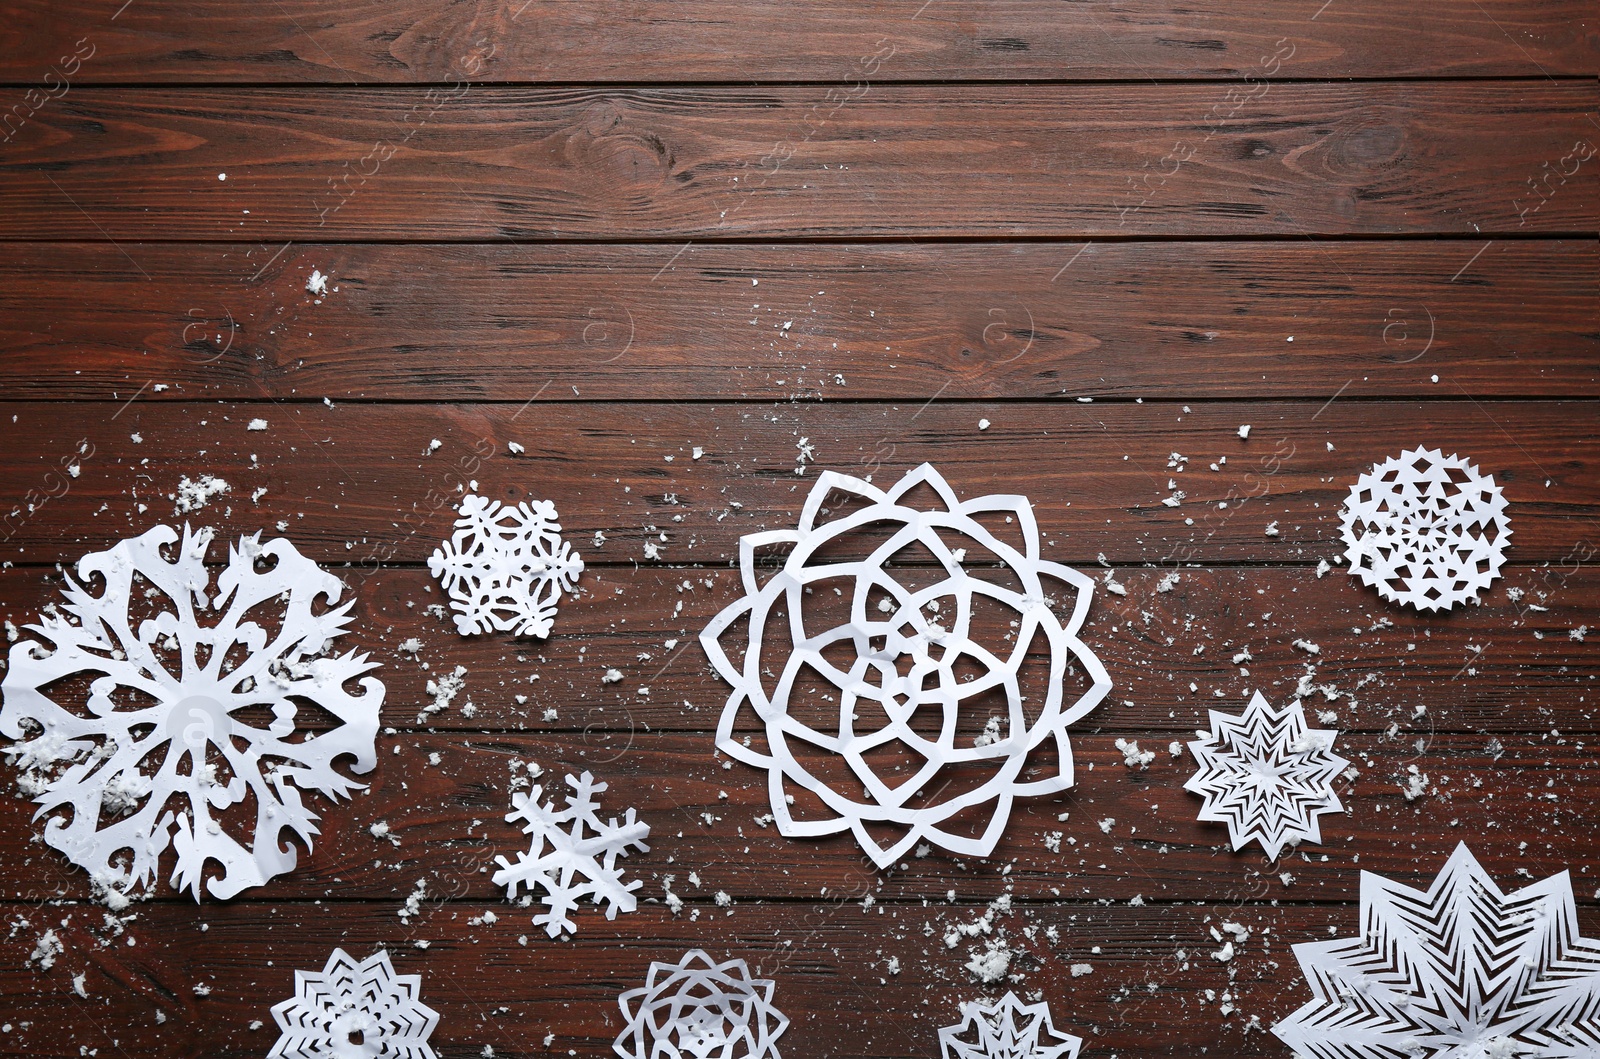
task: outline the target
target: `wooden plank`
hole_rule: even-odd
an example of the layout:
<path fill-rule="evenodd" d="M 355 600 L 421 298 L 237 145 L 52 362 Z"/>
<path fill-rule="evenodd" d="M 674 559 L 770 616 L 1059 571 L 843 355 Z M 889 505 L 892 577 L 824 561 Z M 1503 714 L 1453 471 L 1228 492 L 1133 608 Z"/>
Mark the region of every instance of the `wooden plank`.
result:
<path fill-rule="evenodd" d="M 119 0 L 24 0 L 0 32 L 0 80 L 32 84 L 44 78 L 58 53 L 69 60 L 56 68 L 73 82 L 226 81 L 323 83 L 448 81 L 661 82 L 684 81 L 1133 79 L 1261 76 L 1278 71 L 1299 78 L 1594 75 L 1593 43 L 1582 32 L 1589 9 L 1574 0 L 1448 0 L 1430 5 L 1427 20 L 1380 0 L 1343 0 L 1332 9 L 1312 0 L 1247 13 L 1221 0 L 1202 0 L 1177 8 L 1148 0 L 1062 6 L 1037 0 L 996 3 L 868 3 L 843 7 L 814 0 L 756 8 L 727 0 L 649 1 L 612 9 L 555 0 L 538 0 L 519 6 L 292 0 L 271 5 L 244 21 L 225 3 L 155 0 L 124 8 Z"/>
<path fill-rule="evenodd" d="M 1350 380 L 1344 396 L 1434 396 L 1439 375 L 1479 397 L 1600 395 L 1600 338 L 1593 329 L 1600 265 L 1594 241 L 1328 243 L 1283 243 L 578 246 L 148 245 L 123 250 L 106 244 L 26 244 L 0 247 L 0 375 L 4 398 L 107 399 L 157 377 L 173 388 L 141 399 L 194 398 L 481 400 L 625 400 L 639 397 L 780 399 L 813 393 L 861 399 L 1108 397 L 1327 397 L 1330 379 Z M 329 277 L 330 292 L 320 299 L 305 289 L 313 269 Z"/>
<path fill-rule="evenodd" d="M 0 177 L 0 238 L 143 240 L 183 236 L 199 241 L 410 240 L 789 237 L 1131 237 L 1586 233 L 1600 225 L 1592 124 L 1600 90 L 1593 81 L 1191 85 L 884 87 L 846 104 L 797 87 L 607 90 L 361 88 L 314 95 L 288 88 L 80 89 L 40 110 L 12 139 Z M 138 187 L 129 187 L 128 165 L 139 165 Z"/>
<path fill-rule="evenodd" d="M 740 534 L 793 525 L 818 468 L 833 468 L 891 483 L 925 460 L 938 466 L 959 494 L 1020 493 L 1033 499 L 1048 558 L 1070 562 L 1314 562 L 1339 556 L 1338 512 L 1358 472 L 1419 442 L 1465 453 L 1506 488 L 1514 529 L 1510 554 L 1518 563 L 1568 562 L 1594 534 L 1600 507 L 1600 470 L 1589 402 L 1280 402 L 1179 404 L 986 403 L 714 405 L 710 404 L 584 405 L 537 403 L 415 406 L 294 404 L 144 403 L 135 391 L 64 417 L 58 404 L 15 402 L 0 426 L 0 480 L 16 484 L 4 525 L 13 562 L 55 563 L 177 515 L 172 497 L 182 478 L 211 473 L 233 487 L 196 517 L 229 533 L 282 527 L 306 554 L 331 563 L 422 562 L 447 532 L 460 488 L 513 502 L 530 495 L 555 501 L 567 534 L 593 560 L 634 564 L 650 541 L 664 563 L 724 568 L 734 559 Z M 1184 472 L 1168 466 L 1175 451 L 1188 459 Z M 597 555 L 589 545 L 597 531 L 608 540 Z M 526 446 L 526 456 L 508 456 L 510 441 Z"/>

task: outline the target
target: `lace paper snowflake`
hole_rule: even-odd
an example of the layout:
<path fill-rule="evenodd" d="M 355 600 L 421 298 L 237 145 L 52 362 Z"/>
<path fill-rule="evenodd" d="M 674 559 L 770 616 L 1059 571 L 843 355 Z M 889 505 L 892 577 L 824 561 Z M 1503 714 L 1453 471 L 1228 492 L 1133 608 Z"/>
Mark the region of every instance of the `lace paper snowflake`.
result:
<path fill-rule="evenodd" d="M 1094 583 L 1073 569 L 1041 559 L 1032 505 L 1025 497 L 994 495 L 961 502 L 933 466 L 923 463 L 887 492 L 835 471 L 822 473 L 806 500 L 798 528 L 747 535 L 739 542 L 744 597 L 720 613 L 701 634 L 701 643 L 718 673 L 733 686 L 718 727 L 718 750 L 768 772 L 770 804 L 782 835 L 812 837 L 851 831 L 879 868 L 889 865 L 924 841 L 962 855 L 987 856 L 997 845 L 1015 797 L 1059 792 L 1074 783 L 1068 727 L 1095 707 L 1111 687 L 1105 668 L 1077 636 L 1088 609 Z M 758 556 L 758 549 L 790 549 L 776 563 Z M 1081 694 L 1067 695 L 1067 680 L 1080 677 Z M 1036 764 L 1042 776 L 1024 782 L 1022 772 Z"/>
<path fill-rule="evenodd" d="M 18 741 L 5 751 L 22 772 L 20 784 L 50 817 L 43 836 L 109 892 L 124 893 L 151 886 L 168 845 L 178 852 L 171 885 L 225 899 L 295 867 L 297 855 L 285 832 L 310 846 L 319 817 L 302 803 L 303 790 L 339 798 L 362 786 L 334 769 L 342 757 L 357 774 L 372 769 L 383 684 L 363 674 L 376 667 L 362 653 L 323 657 L 349 621 L 350 602 L 331 610 L 344 586 L 281 538 L 260 545 L 259 534 L 239 540 L 208 597 L 210 577 L 204 561 L 213 533 L 161 526 L 78 561 L 79 584 L 68 577 L 63 616 L 50 614 L 29 629 L 54 646 L 27 639 L 11 648 L 0 731 Z M 299 728 L 303 706 L 313 706 L 332 728 Z M 209 862 L 220 864 L 220 875 L 203 880 Z M 97 596 L 87 587 L 96 577 L 104 582 Z M 359 676 L 361 695 L 345 690 Z"/>
<path fill-rule="evenodd" d="M 508 888 L 508 897 L 516 899 L 519 887 L 526 887 L 530 900 L 537 887 L 547 891 L 543 901 L 551 911 L 533 917 L 534 925 L 543 925 L 551 938 L 577 929 L 569 915 L 585 896 L 607 907 L 607 919 L 614 919 L 619 912 L 633 912 L 637 905 L 633 892 L 643 886 L 642 881 L 625 882 L 616 860 L 634 850 L 649 851 L 644 839 L 649 835 L 650 826 L 635 820 L 635 809 L 628 809 L 623 823 L 599 819 L 597 796 L 609 787 L 586 771 L 579 777 L 565 776 L 574 793 L 567 798 L 567 809 L 555 810 L 553 801 L 541 803 L 542 787 L 535 785 L 528 794 L 516 793 L 512 799 L 515 809 L 505 817 L 511 823 L 523 822 L 523 831 L 533 836 L 531 850 L 519 854 L 516 864 L 497 856 L 501 869 L 494 874 L 493 882 Z"/>
<path fill-rule="evenodd" d="M 613 1048 L 624 1059 L 781 1059 L 775 1041 L 788 1028 L 788 1019 L 772 1006 L 773 981 L 752 978 L 746 961 L 737 958 L 717 964 L 707 952 L 697 949 L 686 953 L 677 964 L 652 962 L 645 987 L 626 992 L 618 999 L 626 1023 Z"/>
<path fill-rule="evenodd" d="M 1023 1004 L 1013 993 L 1009 993 L 996 1003 L 967 1002 L 961 1005 L 962 1023 L 938 1030 L 942 1059 L 1076 1059 L 1081 1046 L 1081 1039 L 1055 1030 L 1047 1003 Z"/>
<path fill-rule="evenodd" d="M 429 567 L 450 597 L 460 635 L 498 631 L 543 638 L 549 634 L 562 593 L 572 591 L 584 564 L 561 538 L 555 505 L 545 500 L 511 506 L 470 493 L 461 502 L 452 538 L 441 543 L 428 560 Z"/>
<path fill-rule="evenodd" d="M 427 1042 L 438 1022 L 437 1012 L 420 1002 L 420 975 L 396 975 L 387 951 L 381 950 L 359 963 L 343 950 L 336 947 L 322 972 L 295 971 L 295 996 L 274 1006 L 271 1011 L 282 1033 L 267 1059 L 435 1059 L 436 1054 Z"/>
<path fill-rule="evenodd" d="M 1481 477 L 1476 466 L 1456 455 L 1418 448 L 1390 459 L 1357 478 L 1342 514 L 1341 528 L 1351 572 L 1386 599 L 1427 611 L 1450 610 L 1456 603 L 1472 600 L 1500 574 L 1510 531 L 1504 496 L 1492 477 Z"/>
<path fill-rule="evenodd" d="M 1278 711 L 1256 692 L 1241 716 L 1210 710 L 1211 731 L 1188 745 L 1200 767 L 1184 788 L 1205 798 L 1198 820 L 1227 823 L 1235 852 L 1253 840 L 1259 841 L 1269 858 L 1276 860 L 1284 846 L 1304 841 L 1320 842 L 1319 814 L 1344 811 L 1331 783 L 1350 763 L 1330 751 L 1338 732 L 1309 728 L 1299 700 Z"/>
<path fill-rule="evenodd" d="M 1300 1056 L 1318 1059 L 1365 1059 L 1378 1056 L 1470 1059 L 1591 1059 L 1600 1054 L 1600 941 L 1580 936 L 1569 873 L 1563 872 L 1509 894 L 1503 893 L 1462 843 L 1426 892 L 1365 872 L 1360 875 L 1360 937 L 1298 944 L 1293 948 L 1315 998 L 1272 1029 Z"/>

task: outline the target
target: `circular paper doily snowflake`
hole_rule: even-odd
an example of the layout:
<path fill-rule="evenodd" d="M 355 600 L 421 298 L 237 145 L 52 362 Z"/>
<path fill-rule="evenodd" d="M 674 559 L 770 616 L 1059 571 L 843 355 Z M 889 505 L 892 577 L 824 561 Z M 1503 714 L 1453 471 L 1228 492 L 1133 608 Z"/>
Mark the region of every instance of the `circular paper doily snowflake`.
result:
<path fill-rule="evenodd" d="M 752 978 L 748 964 L 740 958 L 718 963 L 706 952 L 695 948 L 684 955 L 676 964 L 652 962 L 645 987 L 624 992 L 618 1000 L 626 1023 L 613 1048 L 624 1059 L 780 1059 L 776 1041 L 786 1030 L 790 1021 L 772 1005 L 774 981 Z"/>
<path fill-rule="evenodd" d="M 438 1022 L 438 1013 L 420 1001 L 420 975 L 397 975 L 387 952 L 382 949 L 360 962 L 338 947 L 329 958 L 322 972 L 295 971 L 295 996 L 274 1006 L 271 1012 L 282 1033 L 267 1059 L 435 1059 L 436 1053 L 427 1042 Z"/>
<path fill-rule="evenodd" d="M 524 502 L 512 507 L 471 493 L 462 499 L 452 537 L 437 548 L 428 559 L 428 566 L 450 597 L 460 635 L 497 631 L 537 637 L 548 637 L 562 592 L 571 592 L 584 565 L 561 537 L 556 507 L 549 501 Z"/>

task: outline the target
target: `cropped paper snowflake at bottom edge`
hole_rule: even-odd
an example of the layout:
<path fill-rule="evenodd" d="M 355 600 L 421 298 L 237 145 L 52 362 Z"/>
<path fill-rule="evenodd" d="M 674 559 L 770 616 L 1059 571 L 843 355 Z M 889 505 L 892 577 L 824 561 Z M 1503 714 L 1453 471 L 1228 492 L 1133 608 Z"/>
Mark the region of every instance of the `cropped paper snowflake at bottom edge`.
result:
<path fill-rule="evenodd" d="M 322 972 L 295 971 L 295 996 L 272 1007 L 272 1014 L 282 1033 L 267 1059 L 435 1059 L 437 1055 L 427 1042 L 438 1022 L 438 1014 L 420 1001 L 420 975 L 396 975 L 387 951 L 380 950 L 359 963 L 341 948 L 335 948 Z"/>
<path fill-rule="evenodd" d="M 450 597 L 458 631 L 462 636 L 496 631 L 543 638 L 549 635 L 561 595 L 572 591 L 585 565 L 562 538 L 555 505 L 548 501 L 524 502 L 511 506 L 470 493 L 461 500 L 452 538 L 441 543 L 428 559 L 429 568 Z"/>
<path fill-rule="evenodd" d="M 694 949 L 685 954 L 676 964 L 652 962 L 645 987 L 627 991 L 618 999 L 626 1024 L 614 1045 L 614 1052 L 627 1059 L 781 1059 L 775 1043 L 790 1023 L 771 1003 L 774 987 L 772 980 L 752 979 L 747 962 L 739 958 L 717 963 L 705 950 Z"/>
<path fill-rule="evenodd" d="M 1009 992 L 995 1003 L 969 1002 L 961 1004 L 962 1023 L 938 1030 L 942 1059 L 1076 1059 L 1082 1043 L 1080 1038 L 1055 1030 L 1047 1003 L 1023 1004 L 1014 993 Z"/>

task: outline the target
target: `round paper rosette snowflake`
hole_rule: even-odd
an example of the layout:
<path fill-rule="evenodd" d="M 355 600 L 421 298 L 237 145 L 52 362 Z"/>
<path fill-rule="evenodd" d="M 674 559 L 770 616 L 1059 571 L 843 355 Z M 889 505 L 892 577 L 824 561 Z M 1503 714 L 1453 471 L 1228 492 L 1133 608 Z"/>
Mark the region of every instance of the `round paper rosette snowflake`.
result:
<path fill-rule="evenodd" d="M 461 500 L 453 534 L 429 556 L 428 567 L 450 597 L 458 632 L 463 636 L 496 631 L 543 638 L 549 635 L 562 593 L 572 591 L 585 565 L 561 537 L 556 506 L 548 501 L 525 502 L 512 506 L 470 493 Z"/>
<path fill-rule="evenodd" d="M 1009 992 L 995 1003 L 969 1002 L 961 1004 L 962 1023 L 938 1030 L 942 1059 L 1077 1059 L 1082 1042 L 1080 1038 L 1055 1030 L 1047 1003 L 1025 1004 L 1013 993 Z"/>
<path fill-rule="evenodd" d="M 1511 529 L 1505 513 L 1507 503 L 1492 476 L 1481 476 L 1476 466 L 1455 454 L 1445 457 L 1440 450 L 1417 448 L 1387 460 L 1357 478 L 1342 513 L 1341 528 L 1351 572 L 1386 599 L 1427 611 L 1450 610 L 1457 603 L 1474 600 L 1500 574 Z"/>
<path fill-rule="evenodd" d="M 613 1047 L 622 1059 L 780 1059 L 776 1041 L 787 1030 L 790 1021 L 772 1005 L 773 981 L 752 978 L 747 963 L 740 958 L 717 963 L 707 952 L 695 948 L 675 963 L 652 962 L 645 987 L 626 992 L 618 999 L 626 1024 Z"/>
<path fill-rule="evenodd" d="M 382 950 L 359 962 L 342 949 L 335 948 L 322 972 L 295 971 L 295 996 L 274 1006 L 271 1012 L 282 1033 L 267 1059 L 436 1059 L 436 1053 L 427 1042 L 438 1022 L 438 1013 L 420 1001 L 420 975 L 397 975 L 387 952 Z"/>
<path fill-rule="evenodd" d="M 302 801 L 303 790 L 340 798 L 361 786 L 334 768 L 336 763 L 358 773 L 372 769 L 383 684 L 362 674 L 376 667 L 362 654 L 327 655 L 333 640 L 344 632 L 351 603 L 332 609 L 344 586 L 283 539 L 242 538 L 218 575 L 214 595 L 204 561 L 213 533 L 160 527 L 79 560 L 60 611 L 27 628 L 49 644 L 25 639 L 10 650 L 0 731 L 17 741 L 4 750 L 21 772 L 19 783 L 48 817 L 44 840 L 84 869 L 109 896 L 150 888 L 169 845 L 177 854 L 171 885 L 225 899 L 295 867 L 298 839 L 309 848 L 319 819 Z M 359 694 L 346 690 L 359 677 Z"/>
<path fill-rule="evenodd" d="M 924 463 L 886 492 L 853 477 L 826 471 L 806 499 L 798 528 L 747 535 L 739 545 L 745 596 L 718 615 L 700 636 L 715 669 L 734 686 L 718 725 L 718 750 L 769 772 L 770 803 L 782 835 L 808 838 L 851 831 L 879 868 L 887 866 L 924 841 L 961 855 L 986 856 L 995 848 L 1015 797 L 1056 793 L 1074 782 L 1067 727 L 1096 706 L 1111 687 L 1105 669 L 1077 636 L 1090 604 L 1092 581 L 1068 567 L 1042 560 L 1032 507 L 1025 497 L 994 495 L 961 502 L 934 468 Z M 769 562 L 765 550 L 788 550 Z"/>

